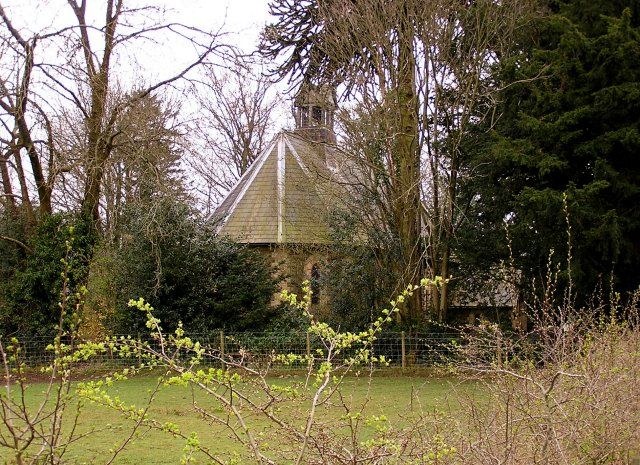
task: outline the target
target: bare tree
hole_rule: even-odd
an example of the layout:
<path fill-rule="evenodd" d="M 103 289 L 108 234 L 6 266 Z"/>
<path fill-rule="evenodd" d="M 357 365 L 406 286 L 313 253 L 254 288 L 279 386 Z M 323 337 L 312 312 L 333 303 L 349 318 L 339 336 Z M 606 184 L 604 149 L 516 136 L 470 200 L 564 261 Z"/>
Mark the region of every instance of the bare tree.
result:
<path fill-rule="evenodd" d="M 276 119 L 280 101 L 270 81 L 261 71 L 261 66 L 244 57 L 237 57 L 230 68 L 222 72 L 212 67 L 206 69 L 204 80 L 197 95 L 200 111 L 194 125 L 193 134 L 197 137 L 190 162 L 191 167 L 203 180 L 206 185 L 207 208 L 211 209 L 211 204 L 228 192 L 263 150 L 274 133 Z"/>
<path fill-rule="evenodd" d="M 51 206 L 52 180 L 46 178 L 42 164 L 40 152 L 36 145 L 36 138 L 32 132 L 32 128 L 28 121 L 28 112 L 33 108 L 40 117 L 44 116 L 40 107 L 31 105 L 30 97 L 32 92 L 32 83 L 35 64 L 35 51 L 38 44 L 51 38 L 58 33 L 35 35 L 26 39 L 13 24 L 4 7 L 0 4 L 0 17 L 6 29 L 6 36 L 3 38 L 6 46 L 3 58 L 11 52 L 13 65 L 7 76 L 0 81 L 0 107 L 4 112 L 2 121 L 6 134 L 2 141 L 9 149 L 14 157 L 23 195 L 22 201 L 27 208 L 28 215 L 33 218 L 33 210 L 30 204 L 27 186 L 22 166 L 21 151 L 23 150 L 27 153 L 31 166 L 31 171 L 37 188 L 40 214 L 51 214 Z"/>
<path fill-rule="evenodd" d="M 67 0 L 66 6 L 73 14 L 74 21 L 55 30 L 40 31 L 25 38 L 25 28 L 15 24 L 10 11 L 0 6 L 4 39 L 15 65 L 12 79 L 3 79 L 1 85 L 0 105 L 5 113 L 4 124 L 6 145 L 11 147 L 17 164 L 22 151 L 27 152 L 31 165 L 30 172 L 37 188 L 41 214 L 52 212 L 51 200 L 53 187 L 58 171 L 52 120 L 66 112 L 74 112 L 82 116 L 83 155 L 79 162 L 83 172 L 80 207 L 83 213 L 92 218 L 97 227 L 100 222 L 100 204 L 103 181 L 112 154 L 122 133 L 117 126 L 120 116 L 137 102 L 159 90 L 187 78 L 190 71 L 208 62 L 215 56 L 221 56 L 229 49 L 220 42 L 221 32 L 206 32 L 190 26 L 162 21 L 163 9 L 152 6 L 129 5 L 126 0 L 104 0 L 98 7 L 102 6 L 103 21 L 94 23 L 90 20 L 95 14 L 89 14 L 87 0 Z M 140 42 L 156 43 L 160 36 L 182 41 L 195 52 L 192 60 L 174 74 L 151 84 L 134 93 L 114 95 L 113 90 L 118 78 L 119 54 L 125 51 L 131 52 Z M 58 51 L 64 62 L 55 61 L 51 53 L 41 53 L 40 59 L 36 59 L 36 51 L 45 48 Z M 10 85 L 17 78 L 18 85 Z"/>
<path fill-rule="evenodd" d="M 295 85 L 305 80 L 344 84 L 346 98 L 355 102 L 359 116 L 366 124 L 355 123 L 346 132 L 359 132 L 351 146 L 361 146 L 353 156 L 364 172 L 359 183 L 368 192 L 375 194 L 378 213 L 373 215 L 401 242 L 404 282 L 416 283 L 422 273 L 448 277 L 453 235 L 459 222 L 460 207 L 457 203 L 458 180 L 461 170 L 460 143 L 470 122 L 483 118 L 495 93 L 488 80 L 490 67 L 507 52 L 511 36 L 531 9 L 527 0 L 494 1 L 399 0 L 395 1 L 370 0 L 291 2 L 284 0 L 272 0 L 271 11 L 279 19 L 265 30 L 262 46 L 263 53 L 270 58 L 284 58 L 274 72 L 282 77 L 289 77 Z M 432 305 L 438 318 L 445 319 L 448 305 L 448 285 L 432 291 Z M 410 321 L 422 315 L 420 300 L 417 294 L 402 315 Z"/>
<path fill-rule="evenodd" d="M 449 277 L 451 273 L 450 263 L 455 235 L 463 220 L 467 206 L 465 201 L 459 197 L 460 184 L 464 177 L 473 176 L 472 167 L 465 163 L 462 145 L 470 127 L 488 118 L 495 120 L 500 116 L 495 113 L 498 90 L 492 79 L 492 69 L 498 61 L 509 54 L 515 37 L 521 27 L 535 15 L 534 3 L 524 0 L 499 2 L 486 0 L 478 2 L 439 2 L 437 15 L 432 16 L 431 26 L 418 31 L 417 39 L 425 56 L 417 70 L 420 85 L 421 145 L 425 164 L 423 172 L 424 224 L 428 244 L 427 257 L 428 267 L 434 275 Z M 449 284 L 445 283 L 441 288 L 432 290 L 433 304 L 438 319 L 445 320 L 449 304 Z"/>

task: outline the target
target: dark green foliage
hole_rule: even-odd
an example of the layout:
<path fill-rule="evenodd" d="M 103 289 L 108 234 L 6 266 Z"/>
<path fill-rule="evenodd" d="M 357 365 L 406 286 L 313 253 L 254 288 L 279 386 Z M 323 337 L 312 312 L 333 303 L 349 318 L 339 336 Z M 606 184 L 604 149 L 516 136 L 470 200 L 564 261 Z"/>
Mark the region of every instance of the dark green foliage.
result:
<path fill-rule="evenodd" d="M 144 297 L 155 309 L 155 315 L 161 319 L 164 330 L 173 330 L 181 320 L 188 332 L 204 332 L 221 328 L 232 330 L 261 330 L 278 315 L 279 309 L 270 305 L 278 281 L 267 259 L 254 250 L 216 236 L 210 226 L 193 217 L 184 205 L 167 200 L 157 203 L 151 220 L 147 207 L 130 207 L 125 217 L 121 243 L 112 253 L 116 256 L 110 264 L 116 308 L 111 325 L 114 332 L 127 333 L 146 332 L 144 315 L 126 306 L 130 298 Z"/>
<path fill-rule="evenodd" d="M 398 282 L 403 282 L 389 264 L 399 261 L 401 254 L 399 243 L 380 231 L 367 231 L 365 241 L 362 224 L 347 213 L 342 212 L 334 214 L 331 225 L 333 243 L 332 248 L 333 253 L 324 265 L 320 278 L 320 288 L 329 303 L 329 309 L 322 319 L 335 327 L 339 327 L 343 330 L 357 330 L 365 328 L 380 315 L 380 311 L 386 306 L 399 290 L 396 286 Z"/>
<path fill-rule="evenodd" d="M 0 240 L 0 283 L 7 283 L 15 271 L 22 263 L 26 259 L 27 251 L 23 247 L 8 239 L 17 240 L 24 244 L 28 240 L 25 236 L 26 222 L 24 216 L 18 213 L 14 214 L 6 211 L 0 214 L 0 236 L 7 238 Z M 0 304 L 6 301 L 4 298 L 0 297 Z"/>
<path fill-rule="evenodd" d="M 326 263 L 326 271 L 322 274 L 321 289 L 323 293 L 327 295 L 330 303 L 330 310 L 328 314 L 323 320 L 334 326 L 349 331 L 363 329 L 379 315 L 377 311 L 381 302 L 390 298 L 391 292 L 385 293 L 385 286 L 380 282 L 383 275 L 376 263 L 375 257 L 371 250 L 366 247 L 350 247 L 344 246 L 341 251 L 340 255 L 334 257 Z"/>
<path fill-rule="evenodd" d="M 550 249 L 556 251 L 554 260 L 566 269 L 568 235 L 563 202 L 564 194 L 571 225 L 572 275 L 575 283 L 585 296 L 613 271 L 620 290 L 632 290 L 638 283 L 637 271 L 640 264 L 640 79 L 639 1 L 580 1 L 551 2 L 551 12 L 534 25 L 531 36 L 522 41 L 519 53 L 512 59 L 504 60 L 498 69 L 498 81 L 505 89 L 500 111 L 503 115 L 491 131 L 481 128 L 467 139 L 467 154 L 477 168 L 476 175 L 466 187 L 471 207 L 470 223 L 460 237 L 459 252 L 467 263 L 488 264 L 506 258 L 507 252 L 503 221 L 507 220 L 518 267 L 524 272 L 524 282 L 544 274 Z"/>
<path fill-rule="evenodd" d="M 10 334 L 24 337 L 39 336 L 51 336 L 59 319 L 59 304 L 62 287 L 63 258 L 70 262 L 70 292 L 83 283 L 87 272 L 87 258 L 93 245 L 93 234 L 88 222 L 79 219 L 71 215 L 56 214 L 43 219 L 31 238 L 27 242 L 29 250 L 11 251 L 6 243 L 1 247 L 9 259 L 9 267 L 2 266 L 3 281 L 0 285 L 0 334 Z M 73 249 L 70 257 L 66 256 L 66 241 L 71 241 Z"/>

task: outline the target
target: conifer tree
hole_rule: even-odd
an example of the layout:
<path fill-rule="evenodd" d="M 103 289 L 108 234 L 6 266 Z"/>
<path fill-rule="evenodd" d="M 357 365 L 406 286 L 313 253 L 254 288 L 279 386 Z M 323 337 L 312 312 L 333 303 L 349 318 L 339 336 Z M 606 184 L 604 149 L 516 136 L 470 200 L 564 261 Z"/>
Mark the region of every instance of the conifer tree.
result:
<path fill-rule="evenodd" d="M 497 70 L 499 83 L 504 89 L 498 114 L 503 115 L 492 128 L 480 127 L 467 140 L 467 153 L 478 173 L 465 187 L 472 206 L 469 232 L 459 243 L 460 258 L 485 270 L 507 254 L 503 222 L 507 223 L 518 265 L 525 283 L 544 274 L 550 251 L 555 250 L 554 258 L 573 277 L 573 284 L 587 294 L 594 290 L 600 280 L 608 282 L 612 271 L 619 290 L 632 290 L 638 283 L 636 272 L 640 263 L 640 40 L 638 0 L 596 1 L 548 1 L 548 14 L 531 27 L 529 36 L 521 39 L 518 53 L 513 59 L 503 60 Z M 571 242 L 571 266 L 566 265 Z"/>

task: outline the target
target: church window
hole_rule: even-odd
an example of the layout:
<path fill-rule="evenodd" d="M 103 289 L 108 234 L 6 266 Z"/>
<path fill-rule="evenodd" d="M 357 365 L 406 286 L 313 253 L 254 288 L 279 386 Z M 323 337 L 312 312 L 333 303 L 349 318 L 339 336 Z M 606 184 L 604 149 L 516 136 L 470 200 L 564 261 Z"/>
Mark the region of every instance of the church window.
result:
<path fill-rule="evenodd" d="M 319 301 L 320 297 L 320 273 L 318 265 L 314 264 L 311 269 L 310 284 L 310 288 L 312 292 L 311 303 L 316 305 Z"/>

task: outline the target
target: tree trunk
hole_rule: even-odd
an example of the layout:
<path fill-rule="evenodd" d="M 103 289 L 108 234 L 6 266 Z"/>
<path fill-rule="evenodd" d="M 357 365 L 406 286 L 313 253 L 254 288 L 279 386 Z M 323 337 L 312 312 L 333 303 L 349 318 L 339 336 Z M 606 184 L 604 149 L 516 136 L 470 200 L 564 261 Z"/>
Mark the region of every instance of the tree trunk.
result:
<path fill-rule="evenodd" d="M 2 155 L 2 159 L 0 161 L 0 170 L 2 178 L 4 200 L 7 211 L 11 214 L 14 214 L 16 211 L 16 204 L 11 183 L 11 179 L 9 174 L 8 165 L 8 160 L 11 153 L 8 149 L 6 154 Z"/>
<path fill-rule="evenodd" d="M 101 184 L 105 167 L 97 160 L 89 159 L 85 167 L 86 171 L 85 188 L 81 209 L 84 216 L 92 219 L 96 228 L 98 228 L 100 223 L 99 207 Z"/>
<path fill-rule="evenodd" d="M 85 15 L 86 4 L 77 5 L 72 3 L 72 8 L 80 26 L 81 41 L 84 48 L 85 58 L 88 74 L 91 99 L 90 110 L 87 120 L 87 150 L 85 162 L 85 170 L 86 174 L 84 194 L 81 206 L 81 211 L 86 218 L 92 219 L 95 228 L 100 229 L 100 221 L 99 208 L 101 188 L 106 165 L 110 154 L 109 123 L 105 122 L 107 99 L 109 88 L 110 58 L 115 44 L 115 32 L 118 20 L 123 4 L 122 0 L 107 0 L 106 19 L 104 34 L 104 48 L 101 62 L 97 66 L 92 55 Z M 115 122 L 115 113 L 108 119 Z"/>
<path fill-rule="evenodd" d="M 24 43 L 25 55 L 25 69 L 18 96 L 14 115 L 15 121 L 15 128 L 14 132 L 18 139 L 17 144 L 18 150 L 21 147 L 25 148 L 31 164 L 31 169 L 35 182 L 38 194 L 40 216 L 50 215 L 52 211 L 51 199 L 52 193 L 52 189 L 45 178 L 38 152 L 36 148 L 31 135 L 31 131 L 25 117 L 27 108 L 31 74 L 34 64 L 34 55 L 35 39 L 32 43 Z"/>
<path fill-rule="evenodd" d="M 41 163 L 36 149 L 29 137 L 26 147 L 38 194 L 39 208 L 41 218 L 52 213 L 52 206 L 51 202 L 52 192 L 51 186 L 48 184 L 43 172 Z"/>
<path fill-rule="evenodd" d="M 444 280 L 440 294 L 440 312 L 439 321 L 444 322 L 448 318 L 449 296 L 449 285 L 445 280 L 449 278 L 450 270 L 450 266 L 451 245 L 454 234 L 454 226 L 456 221 L 455 214 L 455 207 L 457 200 L 456 196 L 457 190 L 457 177 L 459 160 L 456 147 L 455 145 L 451 150 L 451 170 L 449 178 L 449 185 L 447 191 L 447 201 L 446 205 L 447 211 L 444 218 L 445 223 L 444 228 L 444 241 L 441 260 L 441 275 Z"/>
<path fill-rule="evenodd" d="M 439 292 L 438 321 L 442 323 L 446 321 L 448 315 L 449 295 L 449 289 L 448 284 L 446 281 L 449 275 L 449 262 L 450 248 L 446 242 L 444 248 L 441 260 L 441 274 L 443 281 Z"/>
<path fill-rule="evenodd" d="M 12 150 L 14 155 L 14 159 L 19 182 L 21 189 L 22 200 L 21 204 L 26 216 L 26 221 L 29 226 L 35 225 L 36 221 L 35 214 L 29 195 L 28 187 L 22 164 L 20 152 L 14 147 Z"/>
<path fill-rule="evenodd" d="M 103 70 L 94 77 L 91 82 L 91 92 L 92 96 L 91 109 L 87 123 L 88 131 L 88 140 L 85 167 L 86 176 L 84 194 L 81 209 L 85 217 L 92 219 L 95 227 L 99 230 L 100 220 L 99 209 L 102 183 L 106 166 L 111 150 L 108 141 L 108 129 L 103 121 L 106 113 L 106 104 L 108 89 L 108 61 L 102 63 Z M 112 114 L 110 119 L 115 119 Z"/>
<path fill-rule="evenodd" d="M 397 90 L 396 94 L 399 122 L 398 120 L 399 131 L 394 144 L 394 155 L 396 166 L 395 216 L 402 249 L 404 271 L 403 275 L 408 278 L 408 284 L 418 284 L 421 276 L 420 267 L 421 259 L 420 222 L 420 158 L 418 144 L 418 119 L 415 68 L 415 52 L 413 40 L 413 28 L 409 17 L 399 24 L 398 33 L 399 48 Z M 409 323 L 415 323 L 422 314 L 420 294 L 416 292 L 407 303 L 405 318 Z"/>

